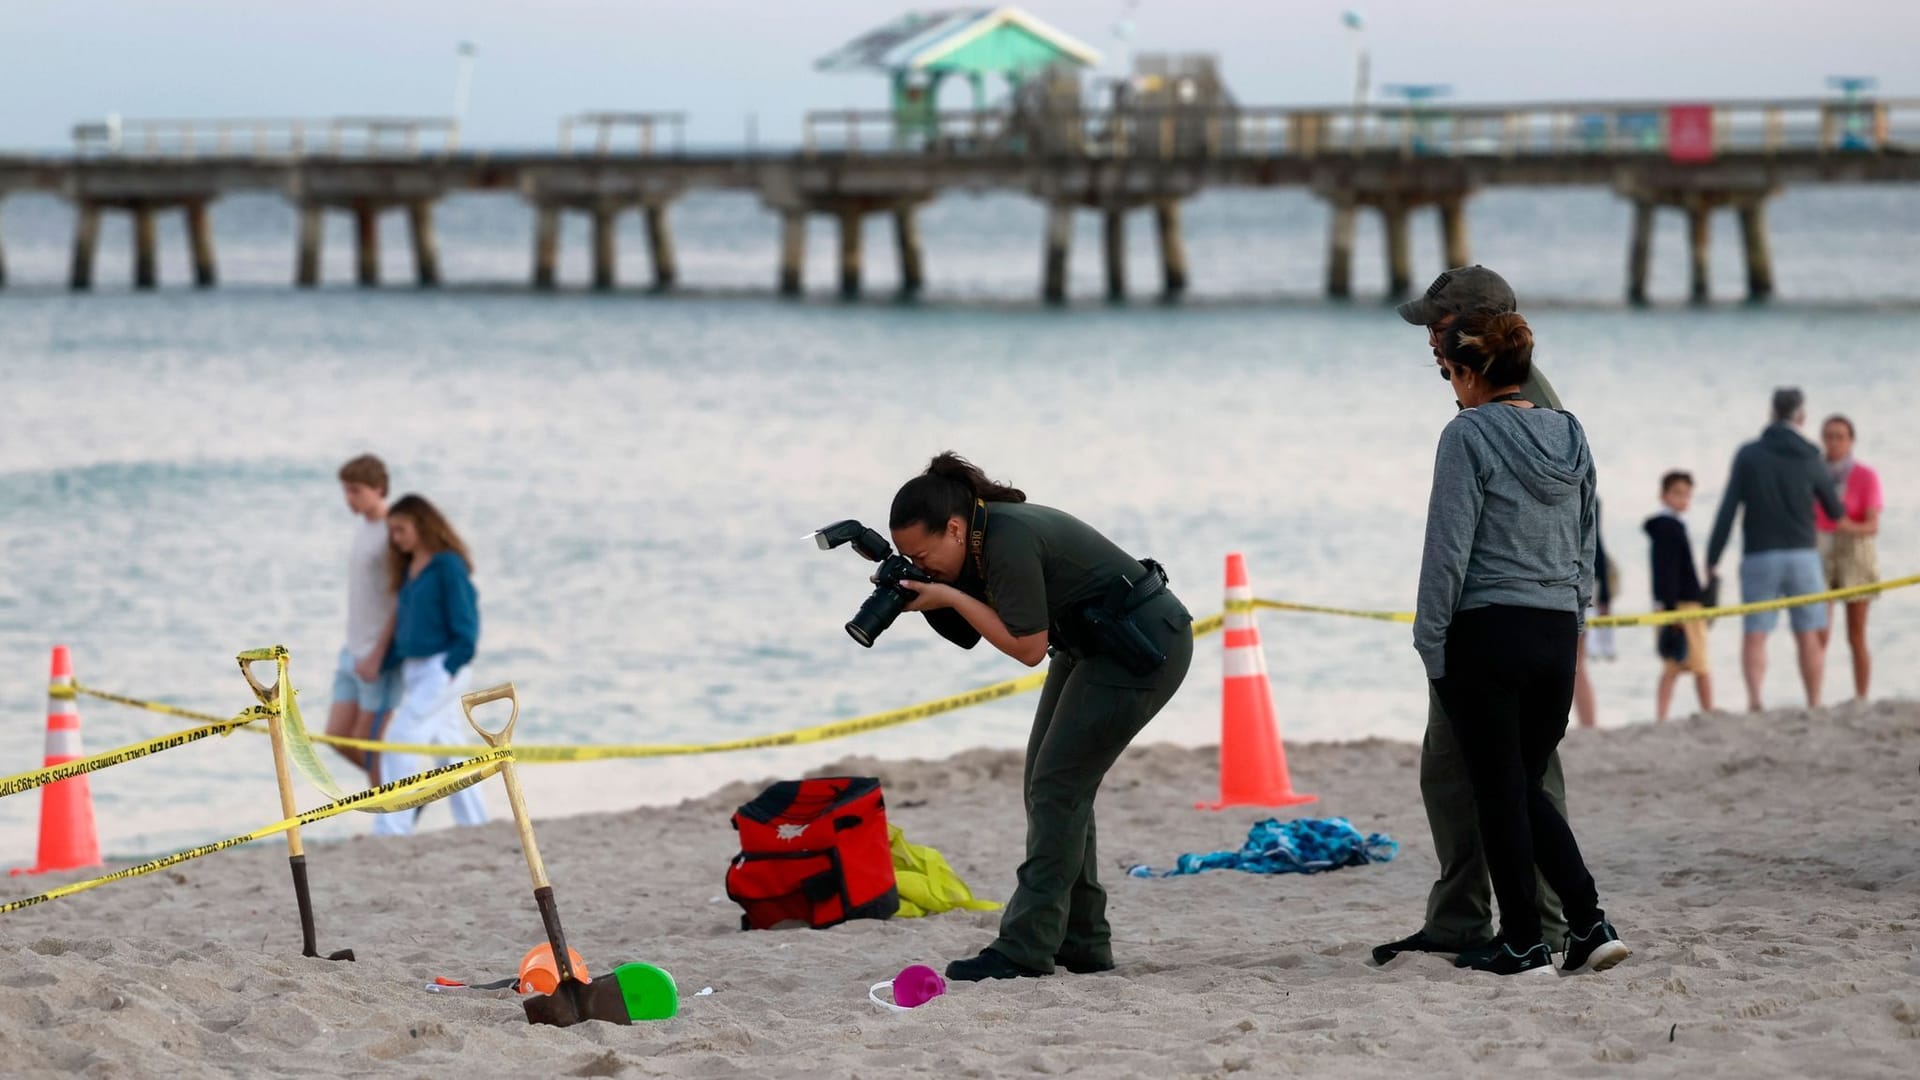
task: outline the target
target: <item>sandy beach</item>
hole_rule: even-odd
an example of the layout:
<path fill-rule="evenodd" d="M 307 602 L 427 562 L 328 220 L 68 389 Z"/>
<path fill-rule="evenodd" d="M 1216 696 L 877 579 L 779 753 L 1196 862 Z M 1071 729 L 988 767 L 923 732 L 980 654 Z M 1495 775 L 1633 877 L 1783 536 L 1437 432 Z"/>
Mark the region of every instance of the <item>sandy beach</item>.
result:
<path fill-rule="evenodd" d="M 1219 873 L 1165 880 L 1127 879 L 1119 867 L 1237 845 L 1256 813 L 1203 814 L 1190 808 L 1213 785 L 1213 751 L 1147 745 L 1130 752 L 1111 776 L 1098 810 L 1120 969 L 1110 974 L 960 986 L 912 1014 L 885 1014 L 866 1001 L 866 987 L 912 962 L 944 963 L 989 941 L 996 915 L 958 913 L 813 931 L 740 932 L 721 877 L 735 844 L 726 817 L 760 785 L 740 784 L 673 808 L 543 820 L 539 832 L 571 941 L 595 968 L 641 959 L 672 971 L 684 997 L 679 1018 L 631 1027 L 529 1028 L 511 992 L 425 992 L 433 977 L 504 978 L 541 933 L 511 825 L 323 845 L 310 853 L 323 950 L 354 947 L 357 964 L 302 959 L 282 846 L 271 841 L 0 918 L 6 992 L 0 996 L 0 1049 L 9 1075 L 672 1076 L 1222 1076 L 1602 1075 L 1909 1076 L 1920 1030 L 1920 853 L 1912 839 L 1920 792 L 1920 705 L 1891 703 L 1572 733 L 1564 749 L 1574 821 L 1609 908 L 1637 955 L 1605 975 L 1495 979 L 1417 955 L 1375 968 L 1368 948 L 1416 928 L 1434 865 L 1416 787 L 1416 746 L 1383 740 L 1293 747 L 1296 785 L 1323 797 L 1308 813 L 1342 816 L 1401 841 L 1397 861 L 1303 878 Z M 831 771 L 881 776 L 897 823 L 917 842 L 938 846 L 983 897 L 1006 898 L 1021 840 L 1018 754 L 983 749 L 928 763 L 848 758 Z"/>

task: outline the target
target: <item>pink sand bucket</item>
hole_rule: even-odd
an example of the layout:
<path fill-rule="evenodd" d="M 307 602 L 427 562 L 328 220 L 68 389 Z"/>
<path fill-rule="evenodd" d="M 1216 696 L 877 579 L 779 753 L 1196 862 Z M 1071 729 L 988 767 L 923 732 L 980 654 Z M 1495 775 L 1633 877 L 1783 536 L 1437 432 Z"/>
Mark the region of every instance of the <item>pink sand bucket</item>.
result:
<path fill-rule="evenodd" d="M 869 991 L 870 1000 L 876 1005 L 897 1012 L 905 1012 L 945 993 L 946 987 L 944 979 L 930 966 L 915 964 L 904 969 L 893 979 L 874 984 Z M 882 989 L 890 990 L 891 1001 L 881 998 Z"/>

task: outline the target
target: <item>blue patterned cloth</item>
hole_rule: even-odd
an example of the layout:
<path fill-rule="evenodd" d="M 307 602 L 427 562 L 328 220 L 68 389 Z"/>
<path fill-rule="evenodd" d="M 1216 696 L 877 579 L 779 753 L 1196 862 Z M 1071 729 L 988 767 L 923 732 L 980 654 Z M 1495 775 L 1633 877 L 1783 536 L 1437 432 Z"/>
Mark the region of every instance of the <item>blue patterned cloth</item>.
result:
<path fill-rule="evenodd" d="M 1129 868 L 1130 877 L 1165 877 L 1195 874 L 1214 869 L 1234 869 L 1252 873 L 1314 873 L 1345 867 L 1392 860 L 1399 845 L 1388 836 L 1378 833 L 1363 835 L 1344 818 L 1296 819 L 1284 823 L 1271 818 L 1251 826 L 1246 843 L 1239 850 L 1180 855 L 1175 868 L 1158 874 L 1144 865 Z"/>

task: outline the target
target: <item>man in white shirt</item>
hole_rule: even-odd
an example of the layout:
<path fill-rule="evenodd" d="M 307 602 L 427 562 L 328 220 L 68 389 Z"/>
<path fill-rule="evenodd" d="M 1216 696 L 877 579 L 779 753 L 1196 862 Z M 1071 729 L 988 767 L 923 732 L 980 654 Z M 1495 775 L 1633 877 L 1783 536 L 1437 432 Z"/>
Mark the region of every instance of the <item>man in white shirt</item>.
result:
<path fill-rule="evenodd" d="M 379 458 L 363 454 L 343 464 L 338 474 L 346 504 L 361 519 L 356 525 L 349 554 L 347 634 L 335 674 L 327 734 L 365 739 L 376 738 L 379 719 L 393 706 L 392 677 L 381 672 L 381 663 L 391 638 L 395 603 L 387 523 L 388 472 Z M 341 755 L 372 774 L 375 757 L 354 748 L 340 748 Z"/>

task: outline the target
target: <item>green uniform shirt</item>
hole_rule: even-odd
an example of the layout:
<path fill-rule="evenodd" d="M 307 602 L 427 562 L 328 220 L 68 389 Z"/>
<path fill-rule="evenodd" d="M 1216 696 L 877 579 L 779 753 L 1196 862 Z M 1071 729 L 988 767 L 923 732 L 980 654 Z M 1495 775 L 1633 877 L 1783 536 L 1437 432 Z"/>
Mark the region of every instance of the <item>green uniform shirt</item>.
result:
<path fill-rule="evenodd" d="M 1029 503 L 988 503 L 984 551 L 987 600 L 1013 635 L 1019 638 L 1046 630 L 1076 605 L 1101 598 L 1116 579 L 1123 576 L 1140 582 L 1145 572 L 1141 564 L 1094 529 L 1063 511 Z"/>

